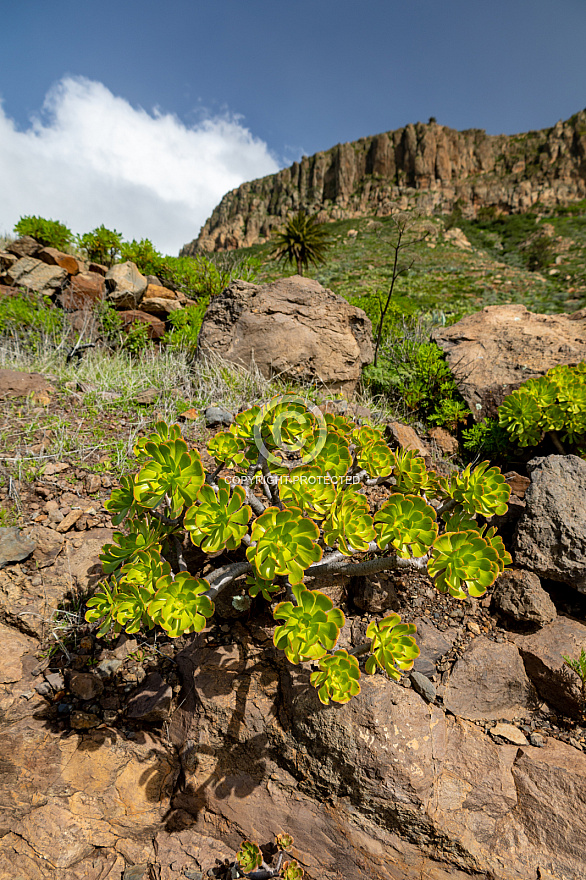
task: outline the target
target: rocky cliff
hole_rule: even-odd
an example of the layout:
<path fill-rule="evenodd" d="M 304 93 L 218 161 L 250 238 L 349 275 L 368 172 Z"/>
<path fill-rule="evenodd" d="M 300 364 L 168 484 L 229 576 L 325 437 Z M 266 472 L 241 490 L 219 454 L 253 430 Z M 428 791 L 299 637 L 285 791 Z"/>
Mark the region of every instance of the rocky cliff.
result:
<path fill-rule="evenodd" d="M 566 120 L 547 129 L 516 135 L 490 136 L 478 128 L 460 132 L 438 124 L 432 120 L 337 146 L 301 160 L 275 174 L 244 184 L 225 195 L 203 227 L 198 238 L 183 248 L 182 254 L 238 248 L 262 241 L 292 212 L 303 208 L 326 221 L 368 215 L 384 216 L 397 209 L 416 208 L 426 213 L 449 212 L 458 206 L 466 216 L 475 217 L 480 207 L 493 206 L 506 213 L 527 211 L 537 204 L 549 206 L 586 197 L 586 109 Z"/>

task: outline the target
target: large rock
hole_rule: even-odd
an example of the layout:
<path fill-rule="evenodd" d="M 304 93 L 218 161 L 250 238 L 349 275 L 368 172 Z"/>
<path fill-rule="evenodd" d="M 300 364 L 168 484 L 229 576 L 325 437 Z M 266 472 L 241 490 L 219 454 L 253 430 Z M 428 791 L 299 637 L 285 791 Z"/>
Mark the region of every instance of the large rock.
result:
<path fill-rule="evenodd" d="M 166 329 L 164 321 L 155 316 L 137 309 L 132 309 L 119 312 L 119 316 L 122 320 L 122 330 L 127 332 L 134 322 L 139 322 L 147 325 L 149 338 L 157 340 L 161 338 L 165 333 Z"/>
<path fill-rule="evenodd" d="M 16 527 L 0 527 L 0 569 L 10 563 L 22 561 L 32 554 L 35 548 L 35 543 Z"/>
<path fill-rule="evenodd" d="M 444 352 L 459 389 L 466 400 L 475 418 L 480 419 L 495 415 L 504 398 L 528 379 L 544 375 L 550 368 L 559 364 L 574 365 L 586 359 L 586 315 L 581 312 L 574 315 L 547 315 L 530 313 L 522 304 L 486 306 L 482 311 L 467 316 L 455 324 L 434 332 L 434 339 Z"/>
<path fill-rule="evenodd" d="M 149 283 L 140 304 L 140 310 L 155 315 L 164 319 L 170 314 L 182 307 L 174 291 L 160 285 Z"/>
<path fill-rule="evenodd" d="M 42 245 L 37 240 L 30 236 L 23 236 L 7 246 L 7 251 L 12 254 L 20 258 L 28 256 L 34 256 L 42 249 Z"/>
<path fill-rule="evenodd" d="M 10 284 L 41 293 L 52 294 L 61 289 L 68 277 L 66 269 L 56 265 L 49 265 L 35 258 L 27 256 L 21 258 L 7 270 L 6 277 Z"/>
<path fill-rule="evenodd" d="M 130 261 L 113 265 L 105 275 L 106 286 L 108 290 L 107 299 L 116 309 L 133 309 L 137 308 L 147 287 L 147 279 L 139 271 L 135 264 Z"/>
<path fill-rule="evenodd" d="M 43 247 L 36 255 L 38 259 L 50 265 L 55 265 L 65 269 L 70 276 L 74 276 L 83 271 L 83 266 L 80 260 L 70 254 L 64 253 L 55 248 L 49 247 Z"/>
<path fill-rule="evenodd" d="M 61 296 L 61 302 L 64 308 L 69 311 L 82 310 L 87 310 L 93 308 L 97 302 L 101 302 L 104 298 L 106 290 L 104 278 L 100 274 L 92 272 L 82 272 L 72 277 L 68 287 Z"/>
<path fill-rule="evenodd" d="M 168 826 L 188 826 L 192 841 L 211 836 L 235 850 L 244 835 L 268 843 L 278 828 L 294 835 L 296 853 L 311 880 L 422 880 L 462 880 L 469 875 L 500 880 L 534 880 L 539 876 L 581 878 L 584 854 L 576 842 L 586 833 L 585 812 L 576 808 L 586 796 L 586 754 L 550 739 L 542 749 L 494 742 L 473 723 L 445 715 L 440 708 L 378 675 L 362 679 L 362 693 L 343 706 L 321 706 L 306 669 L 277 667 L 249 642 L 222 648 L 190 646 L 179 659 L 188 697 L 171 722 L 170 735 L 179 748 L 185 782 L 176 793 Z M 159 857 L 171 843 L 162 835 Z"/>
<path fill-rule="evenodd" d="M 474 640 L 454 666 L 448 680 L 444 695 L 444 707 L 456 715 L 470 720 L 511 720 L 522 715 L 527 716 L 535 705 L 535 692 L 527 675 L 518 649 L 510 643 L 495 643 L 484 637 L 479 637 Z"/>
<path fill-rule="evenodd" d="M 526 509 L 518 523 L 515 548 L 515 562 L 533 571 L 541 578 L 547 578 L 569 584 L 582 592 L 586 592 L 586 462 L 576 456 L 571 455 L 563 456 L 553 455 L 548 457 L 533 459 L 528 465 L 531 475 L 531 484 L 525 495 Z"/>
<path fill-rule="evenodd" d="M 494 606 L 507 617 L 521 624 L 527 624 L 541 627 L 553 621 L 557 615 L 556 607 L 545 590 L 541 586 L 539 578 L 534 573 L 521 569 L 507 569 L 497 580 L 494 586 L 492 594 Z"/>
<path fill-rule="evenodd" d="M 373 357 L 371 322 L 362 310 L 350 305 L 341 297 L 324 288 L 316 281 L 296 275 L 270 284 L 259 286 L 236 280 L 219 296 L 213 299 L 205 315 L 199 337 L 199 351 L 219 355 L 232 362 L 248 368 L 255 364 L 267 378 L 275 375 L 301 382 L 316 382 L 330 389 L 351 393 L 357 384 L 363 366 L 371 362 Z"/>
<path fill-rule="evenodd" d="M 522 655 L 526 670 L 542 699 L 564 714 L 573 717 L 580 717 L 582 709 L 580 683 L 576 675 L 565 665 L 563 657 L 567 656 L 572 659 L 578 658 L 582 649 L 586 647 L 586 626 L 574 620 L 561 616 L 535 634 L 516 636 L 514 640 Z"/>

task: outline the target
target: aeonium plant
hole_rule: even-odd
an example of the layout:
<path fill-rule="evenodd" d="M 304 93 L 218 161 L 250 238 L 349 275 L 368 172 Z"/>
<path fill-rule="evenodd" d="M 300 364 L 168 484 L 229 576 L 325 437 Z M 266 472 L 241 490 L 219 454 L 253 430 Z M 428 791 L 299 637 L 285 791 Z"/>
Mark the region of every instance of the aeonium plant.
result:
<path fill-rule="evenodd" d="M 325 415 L 298 396 L 284 395 L 239 414 L 229 429 L 215 435 L 206 446 L 217 467 L 206 473 L 198 451 L 188 448 L 178 425 L 157 424 L 153 433 L 137 442 L 135 453 L 139 467 L 134 477 L 124 478 L 106 505 L 116 525 L 124 526 L 104 548 L 100 557 L 108 579 L 88 604 L 86 620 L 99 624 L 98 634 L 146 631 L 158 625 L 172 637 L 203 631 L 213 616 L 216 597 L 240 579 L 243 591 L 232 599 L 234 607 L 244 611 L 257 596 L 270 604 L 275 622 L 274 643 L 293 664 L 312 662 L 311 681 L 323 703 L 344 703 L 359 692 L 361 674 L 382 670 L 394 680 L 410 669 L 419 652 L 414 636 L 417 628 L 394 613 L 369 625 L 365 644 L 349 650 L 336 647 L 345 616 L 319 588 L 336 577 L 402 569 L 426 570 L 438 590 L 459 598 L 482 596 L 511 560 L 496 530 L 476 521 L 506 512 L 510 490 L 499 469 L 486 462 L 445 478 L 427 469 L 424 460 L 413 452 L 389 448 L 382 427 L 358 426 L 343 416 Z M 189 571 L 182 552 L 185 535 L 200 550 L 198 568 Z M 210 556 L 218 564 L 209 574 Z"/>

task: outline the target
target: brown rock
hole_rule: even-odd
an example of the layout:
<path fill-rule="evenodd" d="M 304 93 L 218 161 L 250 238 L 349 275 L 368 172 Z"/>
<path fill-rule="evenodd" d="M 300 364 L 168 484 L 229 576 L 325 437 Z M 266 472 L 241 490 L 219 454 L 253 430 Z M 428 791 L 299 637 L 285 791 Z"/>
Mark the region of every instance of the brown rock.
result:
<path fill-rule="evenodd" d="M 441 452 L 447 455 L 456 455 L 459 450 L 459 445 L 457 439 L 445 429 L 440 427 L 430 428 L 429 435 L 436 444 Z"/>
<path fill-rule="evenodd" d="M 52 247 L 42 247 L 35 256 L 38 259 L 50 265 L 55 265 L 65 269 L 70 276 L 74 276 L 82 271 L 81 263 L 77 258 L 72 255 L 64 253 Z"/>
<path fill-rule="evenodd" d="M 153 314 L 162 316 L 164 320 L 165 317 L 174 311 L 181 308 L 181 306 L 174 292 L 160 285 L 149 283 L 143 296 L 140 302 L 140 310 Z"/>
<path fill-rule="evenodd" d="M 92 673 L 73 672 L 70 677 L 69 685 L 72 693 L 76 696 L 85 701 L 91 700 L 98 696 L 103 692 L 104 686 L 99 676 Z"/>
<path fill-rule="evenodd" d="M 199 352 L 217 354 L 229 361 L 250 368 L 253 362 L 267 378 L 275 375 L 301 382 L 318 381 L 329 389 L 352 393 L 360 377 L 362 366 L 371 362 L 373 356 L 371 324 L 363 311 L 350 305 L 342 298 L 325 289 L 316 281 L 295 275 L 270 284 L 258 286 L 242 281 L 232 282 L 221 295 L 213 298 L 205 314 L 199 337 Z"/>
<path fill-rule="evenodd" d="M 478 637 L 473 641 L 453 667 L 447 683 L 444 698 L 444 706 L 457 716 L 471 720 L 512 720 L 516 717 L 529 714 L 530 710 L 535 704 L 535 694 L 528 678 L 520 655 L 515 645 L 506 643 L 498 644 L 484 637 Z"/>
<path fill-rule="evenodd" d="M 35 239 L 30 236 L 23 236 L 7 246 L 7 251 L 12 254 L 17 256 L 18 258 L 34 256 L 42 249 L 42 245 Z"/>
<path fill-rule="evenodd" d="M 61 289 L 68 277 L 66 270 L 58 266 L 50 266 L 32 257 L 27 256 L 21 258 L 6 271 L 6 278 L 10 284 L 30 290 L 50 295 Z"/>
<path fill-rule="evenodd" d="M 127 330 L 135 321 L 139 321 L 148 325 L 150 339 L 158 340 L 163 336 L 166 330 L 164 322 L 153 315 L 136 310 L 125 310 L 118 313 L 123 322 L 122 329 Z"/>
<path fill-rule="evenodd" d="M 498 407 L 508 394 L 530 378 L 542 376 L 552 367 L 559 364 L 575 365 L 586 359 L 586 317 L 576 321 L 565 315 L 546 315 L 530 313 L 522 304 L 486 306 L 482 311 L 466 316 L 454 325 L 435 331 L 434 339 L 444 352 L 459 389 L 477 420 L 496 415 Z"/>
<path fill-rule="evenodd" d="M 171 686 L 166 683 L 159 673 L 154 672 L 148 675 L 144 681 L 128 700 L 127 717 L 134 720 L 140 720 L 146 723 L 161 723 L 169 719 L 173 693 Z"/>
<path fill-rule="evenodd" d="M 0 568 L 3 568 L 6 564 L 19 562 L 29 557 L 33 552 L 35 548 L 35 543 L 17 527 L 0 527 Z"/>
<path fill-rule="evenodd" d="M 64 292 L 61 297 L 63 308 L 69 311 L 92 308 L 97 302 L 101 302 L 105 295 L 105 282 L 103 277 L 99 273 L 85 272 L 77 275 L 71 278 L 69 287 Z"/>
<path fill-rule="evenodd" d="M 522 476 L 513 471 L 505 474 L 504 476 L 506 481 L 511 487 L 511 493 L 521 500 L 524 500 L 525 494 L 531 483 L 531 480 L 527 477 Z"/>
<path fill-rule="evenodd" d="M 9 269 L 17 262 L 18 258 L 16 255 L 11 254 L 7 252 L 0 252 L 0 275 L 5 273 Z"/>
<path fill-rule="evenodd" d="M 0 624 L 0 642 L 1 646 L 0 655 L 0 684 L 15 683 L 21 680 L 23 673 L 22 657 L 29 652 L 32 656 L 39 646 L 37 642 L 12 628 Z"/>
<path fill-rule="evenodd" d="M 40 525 L 35 525 L 28 532 L 30 538 L 35 544 L 35 549 L 33 553 L 33 559 L 39 569 L 45 568 L 53 564 L 63 548 L 64 540 L 63 536 L 53 529 Z"/>
<path fill-rule="evenodd" d="M 527 739 L 520 729 L 513 725 L 506 723 L 497 723 L 490 731 L 490 735 L 493 737 L 499 737 L 515 745 L 528 745 Z"/>
<path fill-rule="evenodd" d="M 579 717 L 581 712 L 580 680 L 565 665 L 563 657 L 578 658 L 582 649 L 586 646 L 586 626 L 569 618 L 559 616 L 552 622 L 534 634 L 514 636 L 514 641 L 522 656 L 527 673 L 542 699 L 561 712 L 571 717 Z"/>
<path fill-rule="evenodd" d="M 31 395 L 47 395 L 55 391 L 54 387 L 40 374 L 15 371 L 6 369 L 0 369 L 0 399 L 6 399 L 23 397 L 27 397 Z"/>
<path fill-rule="evenodd" d="M 105 277 L 108 271 L 108 267 L 104 265 L 93 262 L 90 262 L 88 266 L 88 271 L 92 273 L 96 273 L 104 277 Z"/>
<path fill-rule="evenodd" d="M 497 580 L 493 588 L 493 601 L 496 608 L 508 617 L 520 623 L 527 623 L 542 626 L 552 622 L 557 616 L 556 608 L 546 591 L 541 586 L 540 580 L 534 573 L 521 569 L 507 569 Z"/>
<path fill-rule="evenodd" d="M 73 527 L 83 514 L 83 511 L 79 509 L 76 509 L 67 514 L 64 518 L 56 527 L 56 531 L 63 533 L 67 532 Z"/>
<path fill-rule="evenodd" d="M 403 449 L 408 450 L 412 450 L 425 459 L 430 463 L 430 452 L 427 446 L 421 439 L 413 428 L 397 421 L 393 421 L 388 423 L 388 428 L 396 444 Z"/>

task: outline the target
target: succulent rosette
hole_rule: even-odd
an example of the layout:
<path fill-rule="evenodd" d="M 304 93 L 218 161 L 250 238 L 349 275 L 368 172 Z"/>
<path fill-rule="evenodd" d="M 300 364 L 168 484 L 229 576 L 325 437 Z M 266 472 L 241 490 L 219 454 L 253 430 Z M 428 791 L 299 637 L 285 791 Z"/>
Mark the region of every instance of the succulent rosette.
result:
<path fill-rule="evenodd" d="M 260 867 L 262 863 L 262 853 L 259 847 L 256 843 L 249 841 L 244 841 L 236 855 L 237 862 L 242 870 L 247 874 L 254 871 Z"/>
<path fill-rule="evenodd" d="M 219 479 L 217 492 L 209 485 L 204 485 L 199 491 L 196 503 L 187 510 L 184 519 L 184 528 L 189 532 L 192 542 L 203 549 L 207 553 L 214 553 L 225 548 L 231 550 L 237 549 L 248 529 L 248 523 L 252 514 L 251 508 L 244 504 L 247 492 L 240 486 L 234 486 L 230 497 L 230 487 L 227 481 Z"/>
<path fill-rule="evenodd" d="M 500 540 L 492 528 L 484 538 L 478 531 L 446 532 L 435 541 L 431 557 L 427 566 L 428 572 L 438 590 L 443 593 L 449 592 L 454 597 L 464 599 L 467 593 L 474 597 L 481 597 L 504 569 L 504 565 L 511 561 Z"/>
<path fill-rule="evenodd" d="M 331 547 L 337 544 L 339 551 L 349 556 L 356 552 L 368 552 L 370 542 L 375 540 L 375 530 L 367 499 L 352 488 L 344 490 L 340 491 L 330 512 L 323 524 L 324 538 L 325 543 Z"/>
<path fill-rule="evenodd" d="M 427 554 L 437 536 L 436 512 L 420 496 L 404 495 L 397 493 L 390 496 L 374 517 L 378 546 L 385 551 L 391 545 L 401 558 L 421 557 Z"/>
<path fill-rule="evenodd" d="M 254 567 L 257 575 L 262 579 L 272 581 L 277 575 L 287 575 L 291 584 L 297 584 L 302 581 L 305 570 L 312 564 L 319 561 L 322 555 L 322 550 L 316 543 L 319 536 L 319 529 L 313 521 L 303 516 L 302 511 L 297 508 L 287 508 L 281 511 L 276 507 L 270 507 L 256 519 L 252 527 L 251 538 L 253 543 L 246 552 L 247 559 Z"/>
<path fill-rule="evenodd" d="M 290 601 L 279 603 L 272 614 L 276 620 L 285 620 L 284 624 L 277 626 L 274 633 L 274 645 L 284 651 L 290 662 L 296 664 L 306 660 L 318 660 L 334 647 L 345 620 L 343 613 L 337 609 L 326 595 L 318 591 L 309 591 L 300 586 L 294 586 L 293 591 L 297 604 L 295 605 Z"/>
<path fill-rule="evenodd" d="M 403 672 L 411 669 L 420 652 L 413 637 L 417 627 L 413 624 L 402 624 L 400 615 L 393 613 L 379 622 L 374 621 L 368 626 L 366 635 L 371 641 L 371 654 L 366 663 L 365 669 L 368 674 L 373 674 L 377 667 L 383 669 L 391 679 L 398 680 Z"/>
<path fill-rule="evenodd" d="M 325 517 L 336 499 L 336 487 L 332 479 L 328 475 L 324 475 L 319 467 L 313 466 L 306 466 L 289 471 L 285 479 L 280 482 L 279 489 L 281 502 L 287 507 L 298 507 L 307 516 L 319 520 Z"/>
<path fill-rule="evenodd" d="M 360 671 L 357 659 L 341 648 L 332 654 L 327 654 L 318 661 L 319 671 L 313 672 L 310 678 L 311 684 L 318 689 L 318 695 L 321 702 L 325 705 L 329 705 L 330 700 L 341 703 L 346 703 L 354 696 L 360 692 Z"/>
<path fill-rule="evenodd" d="M 156 584 L 156 591 L 148 607 L 148 612 L 154 623 L 160 625 L 170 637 L 174 638 L 187 633 L 199 632 L 205 628 L 207 621 L 214 613 L 214 605 L 205 592 L 210 589 L 209 581 L 191 576 L 188 572 L 181 572 L 173 579 L 171 575 L 160 578 Z"/>
<path fill-rule="evenodd" d="M 417 494 L 434 493 L 437 488 L 437 475 L 432 471 L 428 472 L 423 458 L 412 450 L 399 449 L 394 451 L 394 462 L 393 475 L 396 481 L 395 490 L 405 494 Z"/>
<path fill-rule="evenodd" d="M 170 518 L 179 516 L 186 505 L 192 504 L 204 482 L 205 475 L 198 451 L 189 452 L 186 444 L 181 438 L 164 443 L 148 442 L 144 444 L 144 452 L 150 456 L 150 460 L 141 468 L 135 479 L 134 495 L 137 502 L 142 506 L 150 509 L 155 508 L 166 498 L 169 507 Z"/>
<path fill-rule="evenodd" d="M 511 489 L 498 467 L 488 467 L 490 462 L 486 461 L 472 469 L 470 464 L 461 473 L 452 475 L 447 486 L 447 492 L 448 496 L 458 502 L 464 510 L 471 515 L 480 514 L 488 518 L 494 515 L 501 515 L 506 512 Z"/>

